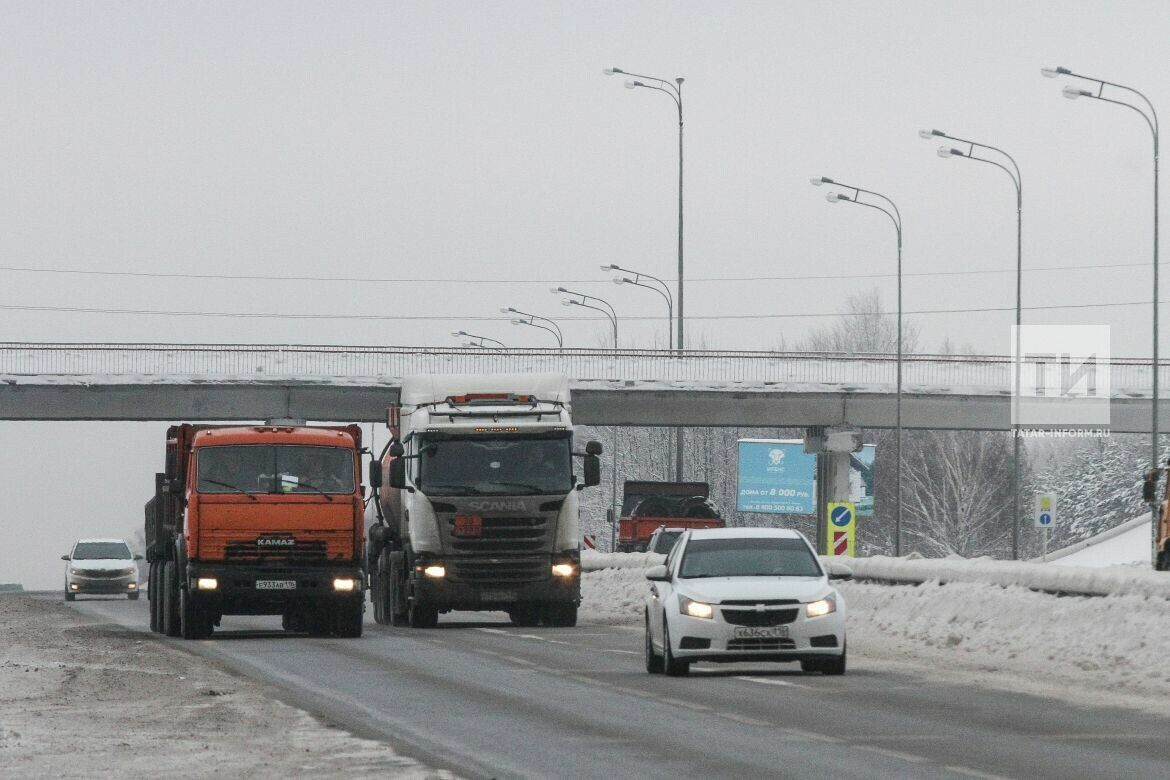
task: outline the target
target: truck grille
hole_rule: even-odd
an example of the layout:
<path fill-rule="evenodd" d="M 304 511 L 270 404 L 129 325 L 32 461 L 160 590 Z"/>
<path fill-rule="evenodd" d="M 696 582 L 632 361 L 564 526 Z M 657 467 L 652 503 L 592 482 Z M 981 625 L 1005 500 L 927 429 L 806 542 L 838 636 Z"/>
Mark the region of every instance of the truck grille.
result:
<path fill-rule="evenodd" d="M 771 627 L 791 623 L 796 619 L 799 609 L 795 608 L 787 609 L 757 611 L 753 610 L 728 609 L 723 608 L 722 614 L 725 621 L 734 625 L 756 627 Z"/>
<path fill-rule="evenodd" d="M 326 541 L 308 541 L 296 540 L 292 547 L 275 548 L 258 546 L 256 541 L 240 541 L 226 543 L 224 555 L 226 560 L 274 561 L 296 563 L 321 562 L 327 560 Z"/>
<path fill-rule="evenodd" d="M 515 583 L 538 581 L 550 578 L 550 565 L 548 559 L 517 558 L 513 559 L 489 559 L 450 561 L 448 565 L 448 575 L 452 580 L 476 584 Z"/>
<path fill-rule="evenodd" d="M 542 549 L 546 544 L 550 521 L 544 517 L 482 517 L 482 535 L 478 537 L 462 537 L 454 535 L 455 517 L 446 519 L 452 549 L 457 552 L 530 552 Z"/>

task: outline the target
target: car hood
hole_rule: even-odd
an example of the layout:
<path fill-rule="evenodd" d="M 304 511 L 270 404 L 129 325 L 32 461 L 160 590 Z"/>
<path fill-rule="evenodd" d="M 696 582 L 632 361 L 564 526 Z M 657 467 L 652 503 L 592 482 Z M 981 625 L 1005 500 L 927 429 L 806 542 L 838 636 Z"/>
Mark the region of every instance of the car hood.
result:
<path fill-rule="evenodd" d="M 677 589 L 689 598 L 709 603 L 719 603 L 730 600 L 766 600 L 793 599 L 804 602 L 819 599 L 831 591 L 825 577 L 727 577 L 719 578 L 687 580 L 683 579 L 677 580 Z"/>
<path fill-rule="evenodd" d="M 123 559 L 81 559 L 77 560 L 72 560 L 68 563 L 72 568 L 91 570 L 111 570 L 126 569 L 137 565 L 133 560 Z"/>

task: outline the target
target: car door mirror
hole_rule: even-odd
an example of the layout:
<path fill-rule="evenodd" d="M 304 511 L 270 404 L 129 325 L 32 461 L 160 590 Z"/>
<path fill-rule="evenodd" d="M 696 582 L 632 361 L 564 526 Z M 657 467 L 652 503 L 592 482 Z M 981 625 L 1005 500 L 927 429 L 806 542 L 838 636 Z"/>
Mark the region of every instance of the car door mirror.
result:
<path fill-rule="evenodd" d="M 669 571 L 665 565 L 656 565 L 645 570 L 645 578 L 650 581 L 655 581 L 668 582 L 670 579 Z"/>
<path fill-rule="evenodd" d="M 140 554 L 134 554 L 133 556 L 133 560 L 138 561 L 144 560 L 144 556 Z"/>
<path fill-rule="evenodd" d="M 62 560 L 67 562 L 71 560 L 70 555 L 66 554 L 61 556 L 61 560 Z"/>

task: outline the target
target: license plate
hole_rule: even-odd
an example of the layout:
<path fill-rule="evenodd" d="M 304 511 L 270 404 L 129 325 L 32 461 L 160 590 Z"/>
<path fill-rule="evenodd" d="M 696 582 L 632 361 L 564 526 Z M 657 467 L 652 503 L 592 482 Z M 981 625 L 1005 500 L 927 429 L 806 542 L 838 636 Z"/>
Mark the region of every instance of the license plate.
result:
<path fill-rule="evenodd" d="M 480 600 L 484 602 L 510 602 L 515 601 L 517 596 L 516 592 L 508 591 L 483 591 L 480 596 Z"/>
<path fill-rule="evenodd" d="M 296 590 L 296 580 L 257 580 L 255 584 L 256 589 L 275 590 Z"/>
<path fill-rule="evenodd" d="M 736 627 L 733 631 L 733 637 L 737 639 L 776 638 L 787 638 L 789 635 L 789 626 L 776 626 L 774 627 Z"/>
<path fill-rule="evenodd" d="M 482 517 L 478 516 L 456 515 L 454 519 L 453 535 L 459 537 L 482 537 Z"/>

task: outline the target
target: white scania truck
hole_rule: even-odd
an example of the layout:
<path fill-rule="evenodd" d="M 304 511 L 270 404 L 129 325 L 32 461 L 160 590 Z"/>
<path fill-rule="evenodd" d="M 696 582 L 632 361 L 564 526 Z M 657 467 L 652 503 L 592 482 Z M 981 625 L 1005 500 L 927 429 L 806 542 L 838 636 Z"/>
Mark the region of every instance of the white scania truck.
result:
<path fill-rule="evenodd" d="M 423 628 L 436 626 L 439 614 L 453 610 L 504 610 L 516 625 L 575 626 L 580 599 L 579 490 L 599 484 L 601 444 L 590 441 L 582 452 L 574 452 L 568 381 L 561 375 L 518 374 L 473 376 L 427 375 L 404 380 L 398 405 L 389 409 L 390 443 L 371 465 L 370 480 L 376 491 L 367 516 L 369 542 L 367 552 L 375 619 L 379 623 Z M 581 458 L 581 478 L 574 473 L 574 458 Z"/>

